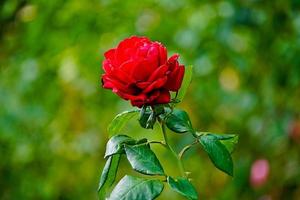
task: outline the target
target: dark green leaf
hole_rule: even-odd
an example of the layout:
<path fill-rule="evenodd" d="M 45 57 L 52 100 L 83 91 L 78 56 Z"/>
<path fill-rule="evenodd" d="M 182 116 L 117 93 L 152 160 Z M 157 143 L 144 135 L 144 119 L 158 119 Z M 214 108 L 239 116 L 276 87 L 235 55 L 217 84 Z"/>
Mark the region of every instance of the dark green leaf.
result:
<path fill-rule="evenodd" d="M 184 77 L 182 83 L 181 87 L 177 95 L 177 98 L 175 98 L 181 102 L 185 95 L 192 79 L 193 70 L 193 66 L 186 66 L 185 69 Z"/>
<path fill-rule="evenodd" d="M 167 127 L 171 130 L 177 133 L 194 132 L 191 122 L 188 115 L 185 111 L 177 109 L 174 109 L 172 113 L 167 116 L 166 123 Z"/>
<path fill-rule="evenodd" d="M 139 112 L 139 110 L 134 110 L 130 111 L 126 111 L 121 113 L 116 116 L 110 124 L 108 128 L 108 132 L 110 136 L 114 135 L 120 132 L 121 130 L 127 122 L 135 116 L 137 116 Z"/>
<path fill-rule="evenodd" d="M 107 144 L 106 148 L 105 157 L 107 157 L 114 154 L 121 153 L 122 153 L 123 147 L 122 145 L 126 143 L 127 144 L 135 144 L 135 140 L 130 137 L 126 135 L 116 135 L 112 137 L 111 137 Z"/>
<path fill-rule="evenodd" d="M 218 139 L 218 138 L 212 135 L 206 134 L 208 135 L 204 135 L 200 136 L 199 141 L 205 150 L 208 154 L 211 160 L 215 166 L 219 169 L 223 171 L 231 176 L 233 176 L 233 162 L 231 156 L 229 152 L 226 148 Z"/>
<path fill-rule="evenodd" d="M 149 180 L 126 175 L 126 176 L 121 179 L 112 192 L 108 200 L 152 200 L 159 196 L 162 191 L 164 187 L 163 183 L 161 181 L 157 180 Z"/>
<path fill-rule="evenodd" d="M 155 113 L 153 112 L 151 112 L 150 116 L 149 116 L 147 121 L 146 124 L 146 129 L 153 129 L 153 127 L 156 121 Z"/>
<path fill-rule="evenodd" d="M 156 121 L 156 117 L 155 114 L 149 107 L 145 106 L 141 109 L 140 115 L 139 122 L 142 127 L 148 129 L 153 129 L 153 127 Z"/>
<path fill-rule="evenodd" d="M 162 114 L 165 113 L 165 105 L 163 104 L 161 105 L 155 105 L 154 108 L 155 115 L 157 116 Z"/>
<path fill-rule="evenodd" d="M 164 171 L 159 161 L 154 153 L 150 148 L 149 145 L 143 144 L 141 145 L 131 146 L 125 145 L 125 150 L 127 157 L 127 158 L 130 163 L 132 167 L 132 168 L 141 173 L 149 175 L 164 175 Z"/>
<path fill-rule="evenodd" d="M 103 199 L 105 198 L 107 189 L 112 185 L 115 180 L 120 159 L 120 157 L 119 153 L 108 158 L 103 170 L 102 173 L 99 184 L 98 192 L 99 196 L 99 199 Z"/>
<path fill-rule="evenodd" d="M 175 180 L 171 177 L 168 177 L 167 179 L 168 183 L 174 191 L 175 191 L 188 198 L 189 199 L 193 200 L 197 200 L 198 199 L 198 195 L 196 190 L 192 184 L 191 184 L 187 178 L 177 178 L 177 180 Z"/>

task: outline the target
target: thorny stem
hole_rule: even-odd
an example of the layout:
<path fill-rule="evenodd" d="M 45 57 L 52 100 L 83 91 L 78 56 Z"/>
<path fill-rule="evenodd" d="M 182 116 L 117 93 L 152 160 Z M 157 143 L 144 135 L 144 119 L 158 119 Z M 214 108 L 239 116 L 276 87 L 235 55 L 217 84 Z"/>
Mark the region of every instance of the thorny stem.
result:
<path fill-rule="evenodd" d="M 181 175 L 184 177 L 186 176 L 184 169 L 183 163 L 182 162 L 180 158 L 172 147 L 169 143 L 167 135 L 164 121 L 161 121 L 161 126 L 163 135 L 165 142 L 165 144 L 170 151 L 176 159 L 180 170 Z"/>

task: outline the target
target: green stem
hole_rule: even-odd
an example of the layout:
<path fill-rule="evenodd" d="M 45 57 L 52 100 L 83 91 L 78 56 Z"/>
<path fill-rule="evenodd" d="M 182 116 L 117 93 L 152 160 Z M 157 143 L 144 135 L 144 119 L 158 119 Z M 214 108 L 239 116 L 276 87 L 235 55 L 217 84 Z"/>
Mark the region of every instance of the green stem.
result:
<path fill-rule="evenodd" d="M 160 141 L 150 141 L 147 143 L 152 144 L 159 144 L 165 147 L 166 148 L 168 148 L 166 144 L 164 142 Z"/>
<path fill-rule="evenodd" d="M 181 160 L 183 156 L 186 151 L 190 149 L 193 145 L 198 144 L 198 140 L 194 141 L 193 143 L 186 146 L 182 149 L 178 156 Z"/>
<path fill-rule="evenodd" d="M 180 170 L 181 175 L 184 177 L 186 176 L 185 173 L 183 164 L 181 160 L 175 151 L 169 143 L 167 135 L 164 121 L 162 121 L 161 124 L 162 131 L 165 142 L 165 144 L 170 151 L 176 159 L 178 164 L 178 166 Z"/>

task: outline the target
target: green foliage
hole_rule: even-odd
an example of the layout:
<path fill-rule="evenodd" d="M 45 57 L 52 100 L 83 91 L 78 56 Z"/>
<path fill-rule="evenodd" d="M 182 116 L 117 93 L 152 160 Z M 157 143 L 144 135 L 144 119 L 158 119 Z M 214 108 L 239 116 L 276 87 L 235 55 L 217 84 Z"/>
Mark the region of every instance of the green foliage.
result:
<path fill-rule="evenodd" d="M 140 178 L 135 177 L 126 175 L 124 178 L 122 178 L 112 192 L 108 200 L 131 200 L 154 199 L 161 193 L 164 187 L 163 183 L 161 181 L 157 180 L 152 180 Z"/>
<path fill-rule="evenodd" d="M 197 192 L 194 187 L 187 178 L 182 178 L 180 177 L 176 179 L 176 180 L 171 177 L 168 177 L 167 180 L 168 183 L 173 190 L 177 192 L 191 200 L 196 200 L 198 199 L 198 195 Z"/>
<path fill-rule="evenodd" d="M 234 151 L 239 139 L 238 135 L 232 135 L 232 138 L 224 139 L 220 140 L 221 143 L 225 146 L 227 150 L 231 153 Z"/>
<path fill-rule="evenodd" d="M 98 191 L 99 197 L 99 199 L 105 199 L 108 188 L 111 187 L 115 180 L 117 172 L 120 159 L 121 156 L 119 154 L 115 154 L 117 155 L 110 156 L 106 162 L 106 163 L 102 172 L 101 178 L 100 179 Z"/>
<path fill-rule="evenodd" d="M 149 118 L 152 114 L 156 120 L 157 117 L 161 125 L 164 139 L 164 142 L 152 141 L 152 142 L 160 144 L 167 148 L 176 158 L 182 175 L 187 176 L 181 160 L 184 152 L 190 149 L 195 143 L 185 146 L 178 155 L 169 144 L 166 134 L 165 125 L 166 122 L 167 127 L 175 132 L 181 133 L 190 132 L 201 145 L 208 154 L 215 166 L 229 175 L 233 176 L 233 162 L 230 154 L 233 150 L 235 145 L 237 144 L 238 138 L 236 135 L 216 134 L 204 132 L 195 132 L 192 127 L 192 124 L 188 115 L 185 111 L 177 109 L 170 108 L 170 104 L 165 106 L 159 105 L 151 108 L 143 107 L 140 116 L 140 126 L 144 118 Z M 155 154 L 151 149 L 149 143 L 146 139 L 139 140 L 137 141 L 126 135 L 115 135 L 108 141 L 106 149 L 105 157 L 109 157 L 102 173 L 100 180 L 99 197 L 102 198 L 106 195 L 104 186 L 109 187 L 114 182 L 117 164 L 110 167 L 110 164 L 113 156 L 118 156 L 118 161 L 121 153 L 125 153 L 128 160 L 132 168 L 138 172 L 147 175 L 156 175 L 165 176 L 170 187 L 177 192 L 189 199 L 193 200 L 198 199 L 198 194 L 194 187 L 186 177 L 180 177 L 176 179 L 166 175 L 161 164 Z M 149 185 L 146 186 L 145 183 L 150 184 L 149 180 L 125 176 L 115 188 L 109 198 L 116 199 L 116 198 L 125 199 L 132 198 L 136 199 L 143 198 L 136 193 L 143 192 L 139 190 L 147 190 Z M 142 195 L 159 195 L 161 191 L 158 193 L 156 192 Z M 113 174 L 111 179 L 108 179 L 110 171 L 111 169 Z M 112 129 L 119 124 L 116 123 L 111 123 Z M 133 184 L 132 188 L 127 186 L 126 184 Z M 142 126 L 144 128 L 149 128 L 148 126 Z M 140 184 L 144 185 L 141 189 Z M 147 112 L 151 112 L 150 116 Z M 105 186 L 106 180 L 108 181 Z M 143 197 L 144 198 L 148 198 L 147 196 Z M 130 181 L 135 183 L 129 183 Z M 148 123 L 147 121 L 144 125 Z"/>
<path fill-rule="evenodd" d="M 106 147 L 105 156 L 103 157 L 107 158 L 109 156 L 116 154 L 124 153 L 124 146 L 125 144 L 130 145 L 136 145 L 143 144 L 147 142 L 147 139 L 143 138 L 143 139 L 137 141 L 126 135 L 116 135 L 112 137 L 111 137 L 109 141 L 107 143 Z"/>
<path fill-rule="evenodd" d="M 118 133 L 119 133 L 129 120 L 133 118 L 138 115 L 139 111 L 140 110 L 132 110 L 130 111 L 126 111 L 119 114 L 115 117 L 108 127 L 108 132 L 110 136 L 114 135 Z"/>
<path fill-rule="evenodd" d="M 185 111 L 177 109 L 174 109 L 171 114 L 168 115 L 166 119 L 166 124 L 168 128 L 177 133 L 182 133 L 189 132 L 194 133 L 191 122 L 188 115 Z"/>
<path fill-rule="evenodd" d="M 155 155 L 147 144 L 143 144 L 141 145 L 129 146 L 125 145 L 125 150 L 127 158 L 130 163 L 132 167 L 132 168 L 141 173 L 149 175 L 164 175 L 164 171 L 159 161 Z"/>
<path fill-rule="evenodd" d="M 219 134 L 203 132 L 200 132 L 200 136 L 202 134 L 206 134 L 211 135 L 215 137 L 217 139 L 225 146 L 227 150 L 231 153 L 233 152 L 237 144 L 239 139 L 238 135 L 230 134 Z"/>
<path fill-rule="evenodd" d="M 135 144 L 135 140 L 130 137 L 126 135 L 116 135 L 111 138 L 110 139 L 107 144 L 106 148 L 105 157 L 107 157 L 117 153 L 122 153 L 123 149 L 123 144 Z"/>
<path fill-rule="evenodd" d="M 156 119 L 155 112 L 147 106 L 143 106 L 140 112 L 140 115 L 139 122 L 141 126 L 142 127 L 148 129 L 153 129 L 154 123 L 155 125 Z"/>
<path fill-rule="evenodd" d="M 205 150 L 216 167 L 231 176 L 233 176 L 233 162 L 230 154 L 226 147 L 222 144 L 216 136 L 212 135 L 204 135 L 200 136 L 199 140 L 204 149 Z"/>

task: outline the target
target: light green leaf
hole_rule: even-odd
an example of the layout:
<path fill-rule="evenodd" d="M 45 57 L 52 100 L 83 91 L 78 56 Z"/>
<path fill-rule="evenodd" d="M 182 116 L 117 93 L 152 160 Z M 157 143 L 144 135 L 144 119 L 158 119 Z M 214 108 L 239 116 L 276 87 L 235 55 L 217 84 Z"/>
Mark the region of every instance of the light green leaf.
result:
<path fill-rule="evenodd" d="M 188 115 L 185 111 L 178 109 L 174 109 L 172 113 L 167 116 L 166 123 L 167 127 L 171 130 L 177 133 L 194 132 L 191 122 Z"/>
<path fill-rule="evenodd" d="M 234 150 L 236 145 L 237 145 L 239 138 L 239 136 L 234 134 L 222 134 L 206 132 L 200 132 L 200 134 L 206 134 L 215 136 L 227 149 L 231 154 Z"/>
<path fill-rule="evenodd" d="M 175 180 L 171 177 L 168 177 L 167 180 L 168 183 L 173 190 L 179 193 L 184 196 L 188 199 L 192 200 L 196 200 L 198 199 L 198 195 L 196 190 L 192 184 L 191 184 L 187 178 L 182 178 L 180 177 Z"/>
<path fill-rule="evenodd" d="M 127 158 L 133 169 L 141 173 L 149 175 L 164 175 L 164 171 L 159 161 L 154 153 L 147 144 L 143 144 L 141 145 L 137 145 L 133 146 L 125 145 L 125 150 Z"/>
<path fill-rule="evenodd" d="M 98 191 L 99 199 L 104 199 L 106 196 L 107 189 L 112 185 L 115 180 L 120 159 L 120 155 L 118 154 L 117 154 L 108 158 L 108 159 L 105 165 L 100 179 Z"/>
<path fill-rule="evenodd" d="M 108 200 L 152 200 L 159 196 L 162 191 L 164 187 L 163 183 L 161 181 L 157 180 L 149 180 L 126 175 L 126 176 L 121 179 L 112 192 Z"/>
<path fill-rule="evenodd" d="M 193 70 L 193 66 L 186 66 L 185 69 L 184 77 L 182 83 L 181 87 L 179 91 L 176 99 L 180 101 L 180 103 L 183 99 L 191 82 L 192 78 Z"/>
<path fill-rule="evenodd" d="M 120 132 L 127 122 L 134 117 L 138 115 L 139 111 L 140 110 L 134 110 L 130 111 L 126 111 L 119 114 L 114 118 L 108 127 L 108 132 L 110 136 L 114 135 Z"/>
<path fill-rule="evenodd" d="M 217 168 L 231 176 L 233 176 L 233 162 L 230 154 L 226 147 L 218 140 L 218 138 L 212 135 L 206 134 L 208 135 L 204 135 L 200 136 L 199 141 L 203 147 L 204 149 L 208 154 L 210 158 L 213 163 Z"/>
<path fill-rule="evenodd" d="M 214 134 L 218 137 L 219 136 L 221 136 L 219 140 L 227 149 L 231 154 L 234 151 L 235 147 L 237 144 L 239 139 L 238 135 L 230 134 Z"/>
<path fill-rule="evenodd" d="M 135 144 L 135 140 L 130 137 L 126 135 L 116 135 L 112 137 L 111 137 L 107 144 L 106 149 L 105 156 L 104 156 L 105 158 L 112 155 L 119 153 L 122 153 L 123 147 L 122 145 L 126 143 L 127 144 Z"/>

